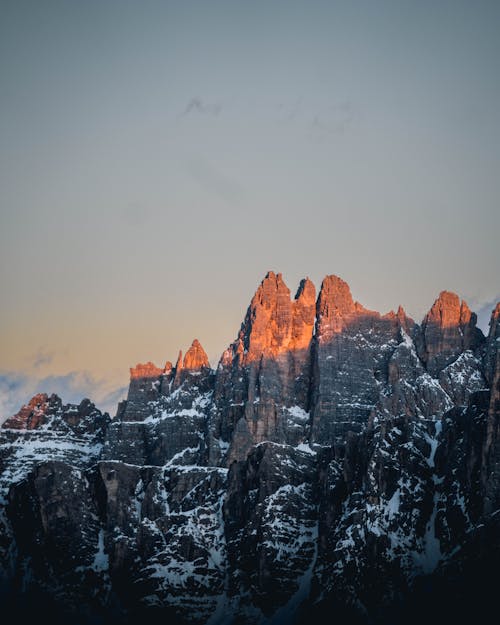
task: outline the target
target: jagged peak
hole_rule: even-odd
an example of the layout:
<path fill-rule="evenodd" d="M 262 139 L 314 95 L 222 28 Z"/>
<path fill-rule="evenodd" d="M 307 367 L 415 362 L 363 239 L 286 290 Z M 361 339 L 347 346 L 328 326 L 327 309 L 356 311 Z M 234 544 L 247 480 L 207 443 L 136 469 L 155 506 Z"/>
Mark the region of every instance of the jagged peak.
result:
<path fill-rule="evenodd" d="M 333 274 L 327 276 L 323 279 L 318 300 L 318 314 L 327 314 L 332 311 L 342 314 L 348 314 L 354 312 L 356 305 L 353 299 L 349 285 L 339 277 Z"/>
<path fill-rule="evenodd" d="M 49 401 L 49 395 L 46 393 L 39 393 L 34 395 L 24 407 L 27 406 L 31 408 L 38 408 Z M 51 397 L 58 397 L 57 395 L 53 395 Z"/>
<path fill-rule="evenodd" d="M 247 363 L 257 360 L 264 354 L 275 357 L 283 351 L 301 349 L 309 344 L 313 334 L 315 314 L 316 294 L 314 283 L 308 278 L 301 280 L 294 299 L 292 301 L 290 290 L 283 280 L 282 274 L 269 271 L 261 282 L 252 299 L 236 340 L 222 356 L 220 363 L 226 365 L 235 358 Z"/>
<path fill-rule="evenodd" d="M 279 282 L 284 282 L 283 280 L 282 273 L 280 272 L 275 273 L 275 272 L 271 270 L 266 273 L 264 280 L 262 282 L 266 280 L 272 280 L 278 283 Z"/>
<path fill-rule="evenodd" d="M 186 353 L 184 357 L 183 364 L 183 368 L 189 370 L 198 370 L 202 368 L 209 368 L 210 365 L 207 354 L 198 340 L 199 339 L 194 339 L 190 347 Z"/>
<path fill-rule="evenodd" d="M 314 302 L 316 299 L 316 289 L 314 283 L 307 277 L 300 281 L 295 297 L 295 301 L 302 301 L 306 300 L 308 301 L 312 299 Z"/>
<path fill-rule="evenodd" d="M 350 315 L 355 312 L 363 310 L 363 307 L 353 300 L 349 285 L 339 277 L 333 274 L 327 276 L 323 279 L 316 306 L 317 324 L 317 336 L 325 339 L 330 335 L 341 331 L 344 326 L 343 318 Z"/>
<path fill-rule="evenodd" d="M 16 414 L 10 417 L 2 424 L 2 428 L 9 429 L 35 429 L 42 425 L 55 414 L 66 413 L 67 418 L 73 419 L 75 414 L 81 417 L 85 417 L 95 412 L 102 414 L 91 400 L 87 398 L 83 398 L 79 404 L 68 403 L 65 406 L 60 396 L 56 394 L 38 393 L 33 396 L 26 404 L 24 404 Z"/>
<path fill-rule="evenodd" d="M 176 372 L 180 372 L 182 370 L 183 366 L 183 354 L 182 350 L 179 350 L 179 353 L 177 358 L 175 367 L 176 371 Z"/>
<path fill-rule="evenodd" d="M 254 309 L 259 305 L 263 305 L 266 307 L 272 307 L 276 300 L 278 294 L 285 295 L 290 297 L 290 292 L 284 281 L 281 273 L 276 273 L 272 271 L 268 271 L 265 277 L 261 282 L 254 295 L 249 308 Z"/>
<path fill-rule="evenodd" d="M 434 302 L 431 308 L 423 320 L 423 325 L 436 324 L 443 328 L 455 326 L 464 326 L 475 322 L 476 315 L 470 311 L 470 308 L 464 300 L 461 301 L 458 295 L 451 291 L 444 290 L 440 292 L 439 296 Z"/>
<path fill-rule="evenodd" d="M 146 363 L 139 363 L 134 367 L 130 368 L 130 379 L 145 378 L 152 378 L 159 377 L 164 371 L 163 369 L 159 368 L 153 363 L 150 360 Z"/>

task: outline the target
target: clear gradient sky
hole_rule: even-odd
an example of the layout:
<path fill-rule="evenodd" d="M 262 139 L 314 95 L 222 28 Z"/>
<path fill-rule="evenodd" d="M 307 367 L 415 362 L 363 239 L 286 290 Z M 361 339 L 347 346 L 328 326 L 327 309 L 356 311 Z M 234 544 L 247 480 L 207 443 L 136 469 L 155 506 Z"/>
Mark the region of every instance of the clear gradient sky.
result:
<path fill-rule="evenodd" d="M 355 298 L 368 307 L 385 312 L 401 303 L 419 321 L 441 289 L 453 290 L 484 312 L 499 298 L 500 169 L 500 2 L 493 0 L 306 1 L 218 1 L 0 0 L 0 417 L 6 417 L 36 390 L 59 391 L 67 401 L 89 394 L 101 405 L 111 409 L 128 381 L 128 366 L 147 359 L 161 364 L 199 337 L 213 363 L 236 334 L 253 291 L 268 269 L 282 272 L 292 292 L 306 274 L 319 286 L 324 274 L 335 273 L 350 283 Z"/>

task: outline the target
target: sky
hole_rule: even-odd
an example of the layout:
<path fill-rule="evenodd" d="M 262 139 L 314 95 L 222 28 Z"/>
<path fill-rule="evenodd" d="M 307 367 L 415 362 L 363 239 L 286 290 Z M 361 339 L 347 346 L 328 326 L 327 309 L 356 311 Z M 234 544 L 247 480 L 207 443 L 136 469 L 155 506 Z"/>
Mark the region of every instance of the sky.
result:
<path fill-rule="evenodd" d="M 386 312 L 401 304 L 419 322 L 441 290 L 454 290 L 479 312 L 483 327 L 500 292 L 498 242 L 500 230 L 500 3 L 494 0 L 264 1 L 240 1 L 0 0 L 0 420 L 16 411 L 36 391 L 58 392 L 68 402 L 87 395 L 112 413 L 126 391 L 128 368 L 137 362 L 173 360 L 198 337 L 214 364 L 236 334 L 254 290 L 268 270 L 281 271 L 293 295 L 301 278 L 309 276 L 319 289 L 323 276 L 336 273 L 350 284 L 354 297 L 369 308 Z"/>

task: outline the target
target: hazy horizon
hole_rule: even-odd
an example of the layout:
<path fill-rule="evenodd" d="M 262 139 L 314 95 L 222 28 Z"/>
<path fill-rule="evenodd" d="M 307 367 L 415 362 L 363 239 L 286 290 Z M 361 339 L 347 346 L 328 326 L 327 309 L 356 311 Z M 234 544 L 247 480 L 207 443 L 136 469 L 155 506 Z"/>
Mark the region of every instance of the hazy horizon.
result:
<path fill-rule="evenodd" d="M 27 1 L 1 1 L 0 40 L 0 285 L 2 296 L 0 335 L 0 420 L 19 408 L 35 390 L 57 391 L 68 402 L 88 394 L 102 408 L 114 405 L 128 383 L 128 368 L 138 362 L 173 360 L 198 337 L 213 363 L 235 337 L 253 293 L 268 270 L 281 271 L 293 297 L 300 279 L 309 275 L 318 290 L 324 275 L 335 273 L 348 282 L 355 298 L 368 308 L 385 312 L 401 304 L 418 323 L 442 290 L 453 290 L 477 312 L 484 331 L 488 311 L 500 297 L 498 250 L 500 179 L 500 3 L 489 1 L 280 2 L 209 2 Z"/>

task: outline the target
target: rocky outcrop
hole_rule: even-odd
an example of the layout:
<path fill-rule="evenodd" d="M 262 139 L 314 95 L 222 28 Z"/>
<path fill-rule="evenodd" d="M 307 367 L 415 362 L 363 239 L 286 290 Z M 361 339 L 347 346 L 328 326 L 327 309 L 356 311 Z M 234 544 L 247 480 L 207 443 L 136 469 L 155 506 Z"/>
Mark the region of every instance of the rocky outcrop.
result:
<path fill-rule="evenodd" d="M 3 428 L 24 430 L 25 429 L 35 429 L 45 423 L 48 419 L 49 414 L 56 411 L 61 408 L 62 404 L 59 398 L 52 396 L 52 401 L 49 400 L 49 396 L 45 393 L 41 393 L 36 395 L 25 405 L 20 409 L 18 413 L 5 421 L 3 425 Z"/>
<path fill-rule="evenodd" d="M 100 458 L 108 425 L 110 421 L 109 415 L 101 413 L 90 400 L 84 399 L 79 405 L 71 404 L 64 405 L 61 399 L 56 395 L 38 394 L 13 417 L 7 420 L 0 429 L 0 586 L 3 580 L 12 578 L 16 569 L 16 553 L 19 546 L 7 513 L 7 504 L 10 489 L 17 484 L 21 484 L 33 470 L 47 462 L 55 462 L 67 469 L 81 470 L 90 466 Z M 15 528 L 29 533 L 34 528 L 30 524 L 36 517 L 28 517 L 27 522 L 15 517 Z M 65 493 L 61 491 L 58 498 L 64 497 Z M 59 480 L 58 487 L 63 483 Z"/>
<path fill-rule="evenodd" d="M 365 426 L 379 399 L 381 385 L 387 382 L 389 375 L 389 364 L 398 345 L 406 340 L 406 331 L 412 331 L 414 323 L 400 308 L 397 314 L 392 312 L 384 316 L 366 309 L 358 303 L 354 302 L 348 285 L 336 276 L 327 276 L 323 282 L 317 304 L 317 322 L 314 349 L 312 430 L 310 439 L 317 444 L 331 444 L 342 441 L 348 431 L 360 432 Z"/>
<path fill-rule="evenodd" d="M 184 370 L 189 370 L 193 371 L 199 370 L 205 368 L 210 368 L 208 357 L 206 353 L 200 343 L 196 338 L 184 357 L 183 366 Z"/>
<path fill-rule="evenodd" d="M 130 369 L 130 382 L 127 399 L 121 410 L 123 421 L 142 421 L 149 416 L 149 411 L 148 402 L 157 400 L 160 390 L 163 375 L 167 371 L 156 367 L 153 363 L 149 362 L 144 364 L 139 363 L 134 367 Z"/>
<path fill-rule="evenodd" d="M 420 345 L 421 355 L 428 371 L 432 376 L 436 376 L 445 367 L 451 363 L 464 351 L 469 349 L 474 350 L 480 346 L 484 339 L 480 330 L 476 328 L 477 318 L 464 301 L 460 302 L 459 296 L 451 292 L 442 291 L 423 321 Z"/>
<path fill-rule="evenodd" d="M 65 406 L 57 396 L 38 395 L 0 428 L 0 576 L 12 608 L 20 615 L 35 599 L 54 622 L 135 624 L 145 622 L 220 625 L 331 623 L 332 615 L 340 622 L 363 624 L 469 622 L 495 606 L 494 579 L 500 563 L 499 516 L 500 494 L 500 304 L 494 310 L 487 339 L 475 328 L 475 315 L 454 294 L 443 292 L 419 327 L 402 309 L 382 315 L 354 301 L 347 283 L 335 276 L 325 277 L 317 300 L 312 282 L 303 279 L 293 299 L 280 274 L 268 273 L 255 293 L 235 341 L 224 352 L 214 372 L 198 340 L 171 366 L 139 365 L 132 369 L 128 396 L 112 421 L 86 399 L 78 406 Z"/>
<path fill-rule="evenodd" d="M 224 447 L 230 444 L 229 459 L 244 458 L 252 445 L 265 440 L 283 441 L 296 444 L 305 439 L 308 417 L 310 387 L 311 349 L 315 318 L 315 288 L 309 279 L 303 279 L 293 301 L 280 273 L 269 272 L 253 297 L 237 339 L 222 355 L 217 372 L 211 427 L 213 458 L 218 458 L 217 445 Z"/>
<path fill-rule="evenodd" d="M 208 412 L 213 394 L 214 375 L 209 366 L 208 358 L 199 341 L 195 340 L 183 359 L 181 352 L 173 369 L 169 361 L 162 370 L 149 363 L 132 369 L 128 397 L 117 418 L 110 425 L 107 431 L 103 454 L 104 458 L 140 465 L 144 464 L 162 466 L 168 463 L 183 464 L 205 464 L 206 448 L 205 434 Z"/>

